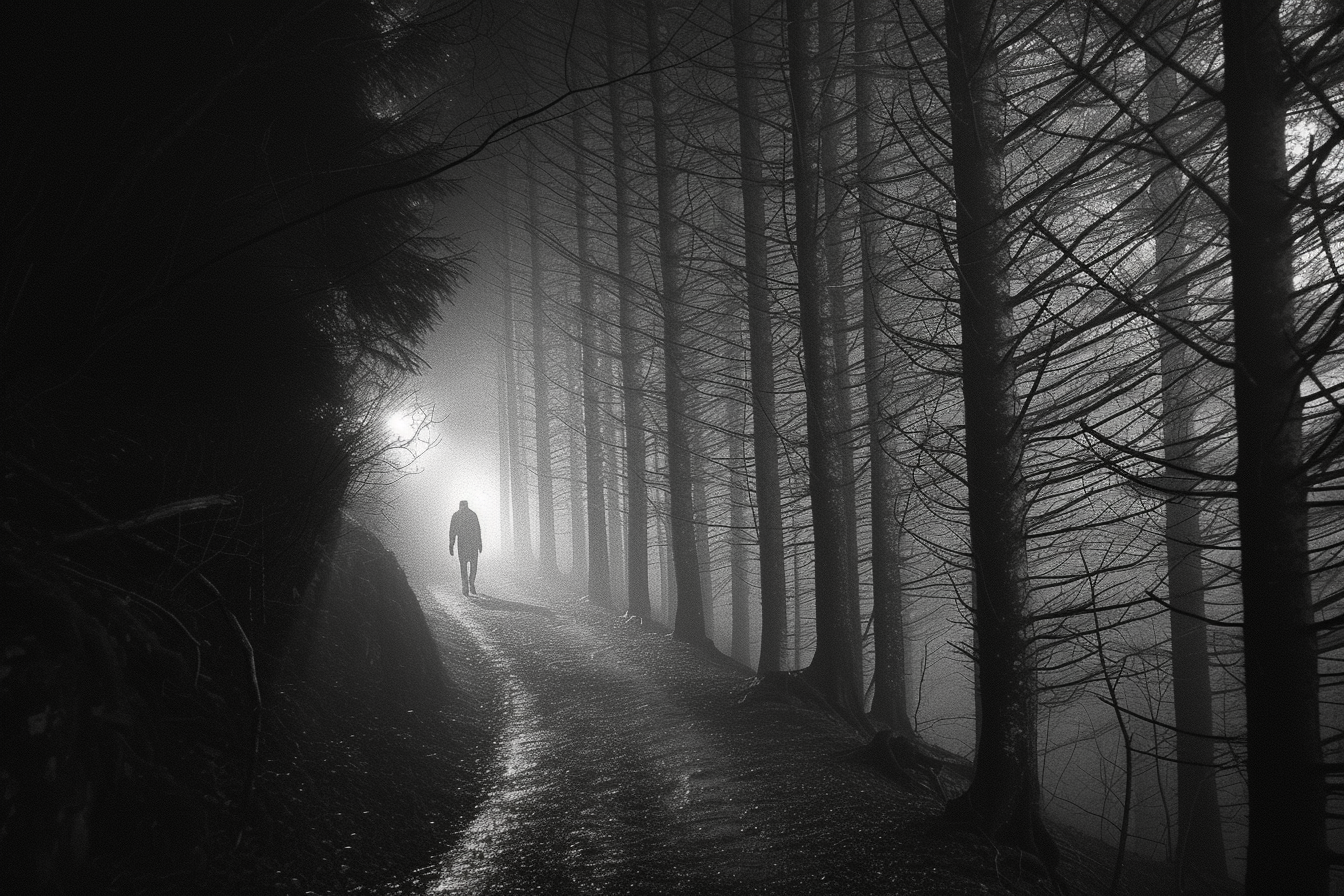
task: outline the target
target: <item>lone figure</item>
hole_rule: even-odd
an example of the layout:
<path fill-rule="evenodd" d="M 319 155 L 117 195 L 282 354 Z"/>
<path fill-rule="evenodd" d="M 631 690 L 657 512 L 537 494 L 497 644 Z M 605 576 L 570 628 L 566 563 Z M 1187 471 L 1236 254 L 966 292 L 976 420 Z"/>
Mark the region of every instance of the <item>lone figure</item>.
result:
<path fill-rule="evenodd" d="M 461 500 L 457 511 L 451 516 L 449 537 L 450 541 L 449 552 L 452 556 L 456 544 L 462 579 L 462 595 L 476 595 L 475 580 L 478 562 L 478 556 L 483 550 L 482 536 L 478 517 L 468 506 L 468 501 Z"/>

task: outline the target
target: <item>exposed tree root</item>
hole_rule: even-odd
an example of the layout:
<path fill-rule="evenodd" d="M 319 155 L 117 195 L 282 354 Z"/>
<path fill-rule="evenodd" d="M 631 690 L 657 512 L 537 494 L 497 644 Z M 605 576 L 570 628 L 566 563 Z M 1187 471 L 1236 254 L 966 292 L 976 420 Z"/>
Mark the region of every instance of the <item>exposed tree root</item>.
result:
<path fill-rule="evenodd" d="M 719 650 L 712 639 L 707 638 L 702 642 L 698 646 L 703 653 L 706 659 L 716 665 L 747 676 L 754 676 L 754 669 Z"/>
<path fill-rule="evenodd" d="M 740 702 L 747 703 L 760 701 L 799 705 L 819 710 L 843 725 L 858 728 L 854 721 L 840 708 L 817 688 L 800 671 L 778 671 L 764 674 L 755 679 L 743 695 Z"/>
<path fill-rule="evenodd" d="M 888 730 L 882 730 L 877 732 L 865 746 L 854 751 L 851 755 L 855 760 L 874 765 L 880 773 L 912 790 L 921 789 L 937 797 L 941 802 L 946 803 L 948 797 L 939 775 L 949 766 L 948 762 L 936 754 L 924 744 Z"/>
<path fill-rule="evenodd" d="M 1017 852 L 1019 865 L 1024 870 L 1049 880 L 1056 891 L 1067 896 L 1069 889 L 1059 874 L 1060 850 L 1053 836 L 1046 827 L 1038 805 L 1019 794 L 1011 802 L 1011 808 L 1007 811 L 991 811 L 989 806 L 977 805 L 972 790 L 952 800 L 947 805 L 946 818 L 951 824 L 967 828 L 981 834 L 994 844 L 1012 848 Z M 1001 810 L 1005 808 L 1001 805 L 995 808 Z"/>
<path fill-rule="evenodd" d="M 858 691 L 850 693 L 826 670 L 818 665 L 815 661 L 799 672 L 799 676 L 813 687 L 839 716 L 849 725 L 865 736 L 872 736 L 876 731 L 863 709 L 862 700 Z"/>
<path fill-rule="evenodd" d="M 847 754 L 847 758 L 876 767 L 881 774 L 913 790 L 924 790 L 946 804 L 949 797 L 940 775 L 946 775 L 964 782 L 969 781 L 974 766 L 964 758 L 930 744 L 885 730 L 875 731 L 866 719 L 862 725 L 814 685 L 802 671 L 779 671 L 759 676 L 748 688 L 741 698 L 742 703 L 761 701 L 784 703 L 820 710 L 836 722 L 863 732 L 873 732 L 871 740 Z"/>

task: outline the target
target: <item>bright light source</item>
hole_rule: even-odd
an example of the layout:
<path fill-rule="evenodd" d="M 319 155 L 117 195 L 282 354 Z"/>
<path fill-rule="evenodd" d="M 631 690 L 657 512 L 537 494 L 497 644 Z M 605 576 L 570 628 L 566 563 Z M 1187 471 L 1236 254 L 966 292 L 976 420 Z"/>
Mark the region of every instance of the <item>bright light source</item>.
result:
<path fill-rule="evenodd" d="M 417 434 L 418 427 L 412 415 L 407 412 L 396 412 L 390 416 L 387 422 L 387 428 L 400 443 L 409 443 Z"/>

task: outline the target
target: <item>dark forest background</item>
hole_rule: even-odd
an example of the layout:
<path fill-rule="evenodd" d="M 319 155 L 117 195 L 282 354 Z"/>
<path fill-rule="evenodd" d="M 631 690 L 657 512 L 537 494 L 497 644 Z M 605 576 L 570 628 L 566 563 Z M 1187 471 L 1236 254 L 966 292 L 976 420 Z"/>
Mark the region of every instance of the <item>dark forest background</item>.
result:
<path fill-rule="evenodd" d="M 4 789 L 0 857 L 15 882 L 60 889 L 189 857 L 203 867 L 235 847 L 253 791 L 263 692 L 286 665 L 343 528 L 381 519 L 435 414 L 417 405 L 410 436 L 390 436 L 443 305 L 468 274 L 495 284 L 500 534 L 522 567 L 756 671 L 762 687 L 807 692 L 870 738 L 893 775 L 911 772 L 937 748 L 974 762 L 967 790 L 948 802 L 948 819 L 1017 849 L 1058 884 L 1048 808 L 1089 826 L 1118 848 L 1117 887 L 1127 850 L 1170 862 L 1176 889 L 1311 892 L 1328 891 L 1344 732 L 1339 706 L 1343 295 L 1339 251 L 1344 17 L 1326 2 L 736 0 L 710 3 L 210 2 L 172 9 L 35 6 L 5 28 L 0 438 Z"/>

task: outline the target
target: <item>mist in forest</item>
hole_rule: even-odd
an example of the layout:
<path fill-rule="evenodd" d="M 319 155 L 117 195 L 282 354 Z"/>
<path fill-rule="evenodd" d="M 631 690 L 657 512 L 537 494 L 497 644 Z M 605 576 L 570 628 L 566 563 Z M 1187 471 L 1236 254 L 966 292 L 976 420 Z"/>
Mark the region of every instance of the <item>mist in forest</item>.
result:
<path fill-rule="evenodd" d="M 251 799 L 264 686 L 285 661 L 344 531 L 377 532 L 422 591 L 457 573 L 447 548 L 450 513 L 467 500 L 483 522 L 482 591 L 511 577 L 542 581 L 785 694 L 801 693 L 867 742 L 886 774 L 909 780 L 937 763 L 961 775 L 942 817 L 1020 855 L 1061 889 L 1061 844 L 1078 834 L 1112 851 L 1112 892 L 1133 865 L 1161 869 L 1176 892 L 1323 893 L 1340 889 L 1344 713 L 1341 709 L 1344 415 L 1344 29 L 1330 3 L 1091 1 L 1071 4 L 842 0 L 310 3 L 278 6 L 215 4 L 165 17 L 41 9 L 5 43 L 16 77 L 6 146 L 3 442 L 6 580 L 36 599 L 10 607 L 5 647 L 27 658 L 11 704 L 86 720 L 91 740 L 42 741 L 77 770 L 121 749 L 110 725 L 140 726 L 153 772 L 107 771 L 113 789 L 146 780 L 215 781 L 214 755 L 237 757 L 194 831 L 198 845 Z M 53 887 L 87 857 L 81 829 L 94 797 L 55 797 L 36 750 L 11 801 L 60 861 L 13 860 Z M 207 748 L 166 746 L 148 718 L 191 718 Z M 133 798 L 134 831 L 160 823 Z"/>
<path fill-rule="evenodd" d="M 977 760 L 974 780 L 948 812 L 998 830 L 1050 864 L 1049 823 L 1067 823 L 1140 858 L 1173 863 L 1188 880 L 1231 878 L 1315 891 L 1325 835 L 1320 750 L 1338 750 L 1337 711 L 1316 696 L 1336 657 L 1328 608 L 1339 594 L 1332 469 L 1339 455 L 1334 211 L 1281 198 L 1340 189 L 1339 160 L 1324 139 L 1337 91 L 1333 62 L 1290 73 L 1269 62 L 1281 37 L 1318 61 L 1331 53 L 1312 13 L 1264 4 L 1236 17 L 1159 3 L 1028 20 L 971 3 L 934 8 L 822 1 L 700 7 L 584 6 L 528 74 L 577 91 L 568 114 L 528 128 L 470 182 L 481 238 L 471 330 L 489 334 L 479 397 L 492 400 L 497 535 L 520 563 L 565 580 L 595 603 L 664 625 L 678 638 L 768 674 L 798 674 L 844 715 Z M 445 353 L 463 334 L 452 326 L 431 349 Z"/>

